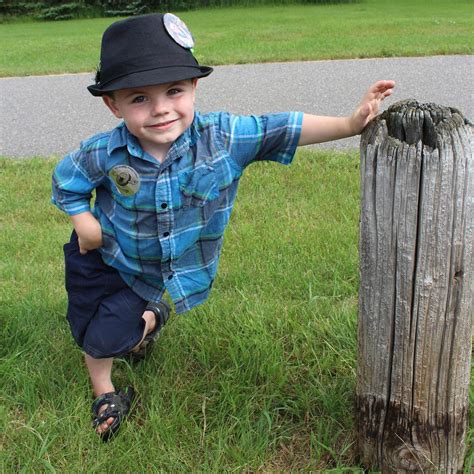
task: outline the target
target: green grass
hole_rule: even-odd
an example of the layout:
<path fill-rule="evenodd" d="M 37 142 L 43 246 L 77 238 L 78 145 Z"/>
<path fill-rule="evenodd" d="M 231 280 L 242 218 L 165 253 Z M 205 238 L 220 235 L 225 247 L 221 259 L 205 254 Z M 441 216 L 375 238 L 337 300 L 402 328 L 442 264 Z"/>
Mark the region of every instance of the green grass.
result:
<path fill-rule="evenodd" d="M 418 56 L 444 54 L 472 54 L 474 44 L 473 9 L 471 0 L 399 0 L 395 2 L 384 0 L 364 0 L 359 3 L 332 5 L 294 5 L 207 9 L 178 13 L 190 27 L 197 41 L 196 55 L 201 63 L 208 65 L 281 61 L 402 56 Z M 0 76 L 19 76 L 35 74 L 67 73 L 92 71 L 97 67 L 102 32 L 114 19 L 109 18 L 53 22 L 4 23 L 0 25 L 0 37 L 3 53 L 0 59 Z"/>
<path fill-rule="evenodd" d="M 219 272 L 209 301 L 182 317 L 173 316 L 163 333 L 150 360 L 134 369 L 123 362 L 115 364 L 116 385 L 133 384 L 140 395 L 133 414 L 114 443 L 102 444 L 90 427 L 91 394 L 80 350 L 74 346 L 64 316 L 66 310 L 62 249 L 71 229 L 67 218 L 49 204 L 51 171 L 57 159 L 0 160 L 0 255 L 0 312 L 2 323 L 3 439 L 1 472 L 219 472 L 288 472 L 292 471 L 357 472 L 353 410 L 356 372 L 356 328 L 358 273 L 357 251 L 359 202 L 357 154 L 301 150 L 291 168 L 265 163 L 252 166 L 242 180 L 238 200 L 226 236 Z M 466 473 L 474 466 L 473 431 L 471 428 Z"/>

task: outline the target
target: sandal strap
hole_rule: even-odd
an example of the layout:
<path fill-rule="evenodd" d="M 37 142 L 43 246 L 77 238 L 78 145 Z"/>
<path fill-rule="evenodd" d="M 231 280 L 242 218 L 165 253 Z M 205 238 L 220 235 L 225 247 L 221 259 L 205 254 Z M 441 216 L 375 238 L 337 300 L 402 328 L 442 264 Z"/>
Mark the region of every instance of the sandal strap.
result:
<path fill-rule="evenodd" d="M 93 420 L 93 425 L 96 426 L 104 422 L 109 418 L 115 418 L 113 425 L 119 424 L 124 416 L 128 414 L 131 404 L 133 396 L 133 389 L 129 386 L 125 391 L 121 390 L 114 392 L 109 392 L 97 397 L 92 406 L 92 410 L 94 415 Z M 104 405 L 108 406 L 101 412 L 99 412 L 100 408 Z"/>
<path fill-rule="evenodd" d="M 146 310 L 151 311 L 155 314 L 156 322 L 156 326 L 153 332 L 158 331 L 165 325 L 169 318 L 170 312 L 170 305 L 165 301 L 163 300 L 157 303 L 151 301 L 146 305 Z"/>
<path fill-rule="evenodd" d="M 93 413 L 98 415 L 99 413 L 99 409 L 105 404 L 110 404 L 111 402 L 112 397 L 117 395 L 117 392 L 107 392 L 97 397 L 94 401 L 92 405 L 92 409 Z"/>

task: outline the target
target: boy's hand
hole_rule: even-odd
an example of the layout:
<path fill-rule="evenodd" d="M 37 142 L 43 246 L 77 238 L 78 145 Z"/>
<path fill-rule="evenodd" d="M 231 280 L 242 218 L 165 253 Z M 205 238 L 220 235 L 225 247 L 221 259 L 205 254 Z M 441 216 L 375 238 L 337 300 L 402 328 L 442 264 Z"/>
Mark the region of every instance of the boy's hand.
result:
<path fill-rule="evenodd" d="M 102 232 L 100 224 L 91 212 L 83 212 L 85 213 L 78 214 L 71 217 L 75 230 L 78 236 L 78 241 L 80 253 L 84 255 L 89 251 L 94 250 L 102 246 Z"/>
<path fill-rule="evenodd" d="M 102 237 L 100 234 L 100 238 L 91 239 L 87 237 L 85 238 L 82 237 L 78 235 L 78 241 L 80 254 L 84 255 L 89 251 L 94 250 L 101 247 L 102 245 Z"/>
<path fill-rule="evenodd" d="M 320 116 L 309 114 L 304 114 L 301 132 L 298 144 L 299 146 L 330 141 L 348 137 L 360 134 L 369 121 L 371 120 L 378 114 L 381 101 L 392 94 L 395 82 L 391 80 L 383 80 L 375 83 L 370 87 L 357 108 L 351 116 L 341 117 Z"/>
<path fill-rule="evenodd" d="M 360 133 L 371 120 L 376 117 L 379 112 L 380 104 L 384 99 L 392 94 L 395 83 L 393 80 L 382 80 L 373 84 L 367 91 L 356 110 L 351 116 L 350 118 L 353 130 L 355 135 Z"/>

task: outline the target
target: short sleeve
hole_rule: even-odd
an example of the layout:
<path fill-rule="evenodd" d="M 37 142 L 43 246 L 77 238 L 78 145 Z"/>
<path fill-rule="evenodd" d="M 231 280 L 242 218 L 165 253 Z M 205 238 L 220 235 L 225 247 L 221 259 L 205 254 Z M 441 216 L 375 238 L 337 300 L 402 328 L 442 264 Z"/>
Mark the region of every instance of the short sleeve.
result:
<path fill-rule="evenodd" d="M 301 132 L 303 113 L 299 112 L 288 112 L 275 114 L 242 116 L 229 114 L 222 114 L 220 118 L 220 133 L 225 147 L 238 165 L 243 168 L 255 161 L 269 160 L 287 165 L 291 163 L 297 147 Z"/>

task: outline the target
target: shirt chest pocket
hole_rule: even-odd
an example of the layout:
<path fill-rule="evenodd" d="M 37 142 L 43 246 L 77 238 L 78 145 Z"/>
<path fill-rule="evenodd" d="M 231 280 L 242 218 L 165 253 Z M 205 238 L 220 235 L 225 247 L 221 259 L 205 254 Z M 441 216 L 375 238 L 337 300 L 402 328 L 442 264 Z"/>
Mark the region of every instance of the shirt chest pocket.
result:
<path fill-rule="evenodd" d="M 178 174 L 178 178 L 182 202 L 183 207 L 201 207 L 206 205 L 206 203 L 215 199 L 219 196 L 219 185 L 218 174 L 214 168 L 208 164 L 204 164 L 196 168 L 182 171 Z"/>

